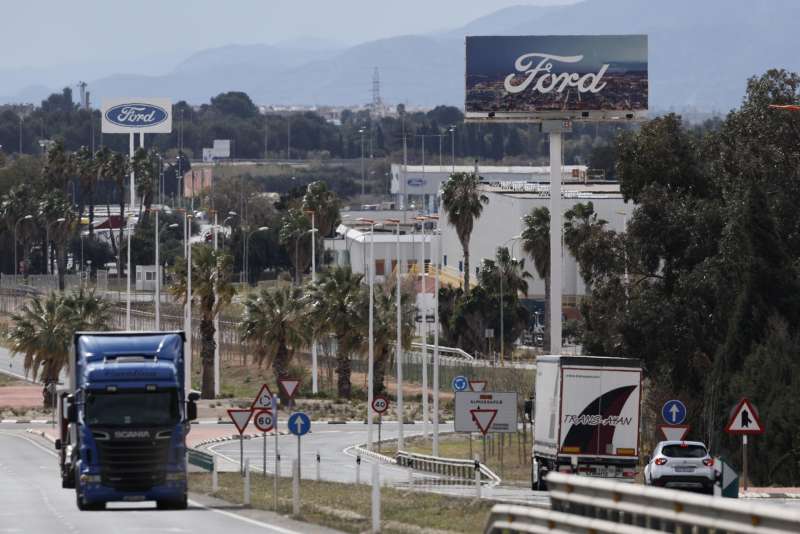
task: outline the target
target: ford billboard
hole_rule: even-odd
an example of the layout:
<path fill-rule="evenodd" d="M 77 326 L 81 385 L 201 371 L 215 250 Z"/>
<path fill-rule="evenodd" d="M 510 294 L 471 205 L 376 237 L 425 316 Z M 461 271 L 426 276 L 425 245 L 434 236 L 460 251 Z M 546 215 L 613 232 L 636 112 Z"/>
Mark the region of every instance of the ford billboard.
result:
<path fill-rule="evenodd" d="M 170 133 L 172 129 L 172 106 L 169 99 L 159 98 L 127 98 L 102 101 L 102 133 Z"/>
<path fill-rule="evenodd" d="M 466 38 L 466 87 L 465 110 L 468 119 L 529 120 L 546 119 L 611 120 L 640 118 L 648 108 L 648 82 L 647 35 L 627 35 L 623 36 L 478 36 Z"/>

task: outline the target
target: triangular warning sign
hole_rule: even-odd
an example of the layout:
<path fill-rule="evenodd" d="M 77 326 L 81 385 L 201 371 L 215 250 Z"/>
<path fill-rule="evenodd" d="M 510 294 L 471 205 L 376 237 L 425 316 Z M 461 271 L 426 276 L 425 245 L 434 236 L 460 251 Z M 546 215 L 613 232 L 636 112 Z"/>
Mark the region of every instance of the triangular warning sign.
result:
<path fill-rule="evenodd" d="M 285 379 L 280 379 L 279 383 L 281 387 L 287 396 L 292 399 L 300 384 L 300 380 L 292 378 L 287 378 Z"/>
<path fill-rule="evenodd" d="M 483 392 L 485 389 L 487 382 L 484 380 L 470 380 L 469 383 L 471 391 L 476 392 Z"/>
<path fill-rule="evenodd" d="M 262 386 L 254 400 L 251 406 L 251 410 L 262 409 L 267 409 L 271 408 L 271 403 L 272 393 L 267 384 L 262 384 Z"/>
<path fill-rule="evenodd" d="M 760 434 L 764 433 L 764 427 L 759 419 L 757 411 L 750 401 L 746 398 L 742 398 L 733 411 L 730 419 L 725 428 L 725 432 L 737 435 L 745 435 Z"/>
<path fill-rule="evenodd" d="M 236 427 L 239 433 L 242 434 L 246 428 L 249 422 L 253 412 L 251 410 L 241 409 L 228 409 L 228 414 L 231 419 Z"/>
<path fill-rule="evenodd" d="M 472 418 L 480 432 L 484 435 L 488 433 L 497 415 L 497 409 L 470 409 Z"/>
<path fill-rule="evenodd" d="M 658 425 L 659 430 L 661 431 L 667 441 L 683 441 L 688 433 L 690 429 L 690 425 Z"/>

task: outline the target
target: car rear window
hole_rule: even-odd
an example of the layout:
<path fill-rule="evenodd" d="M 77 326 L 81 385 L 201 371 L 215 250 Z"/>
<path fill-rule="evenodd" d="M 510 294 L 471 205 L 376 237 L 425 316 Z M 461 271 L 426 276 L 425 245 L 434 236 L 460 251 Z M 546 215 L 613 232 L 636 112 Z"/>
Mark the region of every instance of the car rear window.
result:
<path fill-rule="evenodd" d="M 705 457 L 707 453 L 705 447 L 698 445 L 665 445 L 662 450 L 662 455 L 673 458 L 701 458 Z"/>

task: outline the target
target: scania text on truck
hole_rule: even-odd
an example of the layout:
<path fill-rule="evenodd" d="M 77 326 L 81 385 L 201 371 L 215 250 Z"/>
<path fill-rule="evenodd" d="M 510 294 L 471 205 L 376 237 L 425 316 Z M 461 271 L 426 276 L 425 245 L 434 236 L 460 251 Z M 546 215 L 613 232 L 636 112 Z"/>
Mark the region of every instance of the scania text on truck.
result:
<path fill-rule="evenodd" d="M 533 489 L 545 490 L 545 476 L 552 470 L 591 476 L 633 479 L 636 475 L 639 453 L 639 440 L 642 370 L 639 359 L 581 356 L 541 356 L 537 358 L 534 399 L 525 404 L 526 413 L 532 417 L 534 428 L 531 480 Z"/>
<path fill-rule="evenodd" d="M 59 396 L 61 420 L 61 438 L 55 442 L 60 452 L 62 486 L 75 489 L 78 508 L 82 510 L 103 509 L 107 502 L 155 500 L 161 509 L 184 509 L 187 505 L 186 438 L 190 428 L 190 421 L 196 418 L 197 393 L 186 394 L 184 383 L 184 352 L 185 336 L 183 332 L 77 332 L 74 337 L 70 360 L 68 391 Z"/>

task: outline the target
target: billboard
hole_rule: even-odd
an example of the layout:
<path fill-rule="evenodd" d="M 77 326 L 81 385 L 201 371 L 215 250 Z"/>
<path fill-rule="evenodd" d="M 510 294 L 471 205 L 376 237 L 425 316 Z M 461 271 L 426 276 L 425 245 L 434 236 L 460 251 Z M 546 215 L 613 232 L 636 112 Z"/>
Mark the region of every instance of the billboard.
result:
<path fill-rule="evenodd" d="M 231 150 L 231 141 L 226 139 L 213 139 L 213 157 L 218 158 L 230 158 Z"/>
<path fill-rule="evenodd" d="M 477 36 L 466 38 L 466 89 L 465 108 L 467 120 L 520 120 L 525 121 L 549 119 L 600 120 L 630 120 L 643 116 L 648 107 L 648 44 L 646 35 L 625 35 L 621 36 Z"/>
<path fill-rule="evenodd" d="M 172 133 L 172 105 L 170 99 L 166 98 L 116 98 L 103 101 L 101 106 L 102 124 L 102 133 Z"/>

